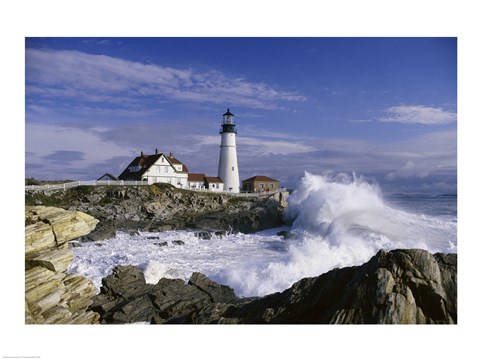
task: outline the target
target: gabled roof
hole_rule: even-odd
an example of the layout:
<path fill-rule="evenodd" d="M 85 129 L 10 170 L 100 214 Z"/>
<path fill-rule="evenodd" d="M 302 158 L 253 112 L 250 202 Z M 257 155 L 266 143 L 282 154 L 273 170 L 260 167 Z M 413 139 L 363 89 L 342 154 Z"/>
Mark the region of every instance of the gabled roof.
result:
<path fill-rule="evenodd" d="M 142 154 L 141 156 L 135 157 L 132 161 L 121 174 L 117 177 L 122 180 L 131 179 L 137 180 L 141 180 L 142 175 L 162 156 L 162 154 L 148 155 Z M 142 167 L 138 171 L 134 172 L 129 171 L 129 168 L 138 166 Z"/>
<path fill-rule="evenodd" d="M 209 183 L 223 183 L 223 180 L 221 178 L 217 177 L 207 177 L 209 176 L 205 177 L 206 181 Z"/>
<path fill-rule="evenodd" d="M 204 182 L 205 178 L 205 174 L 197 173 L 189 173 L 188 176 L 188 181 L 191 182 Z"/>
<path fill-rule="evenodd" d="M 173 165 L 182 165 L 182 172 L 187 172 L 189 171 L 187 167 L 184 164 L 174 157 L 172 153 L 171 152 L 169 156 L 165 156 L 169 162 Z"/>
<path fill-rule="evenodd" d="M 182 165 L 182 172 L 188 172 L 188 168 L 171 154 L 168 157 L 165 153 L 160 153 L 152 155 L 146 155 L 142 153 L 142 154 L 134 159 L 119 176 L 118 178 L 122 180 L 131 179 L 137 180 L 141 180 L 142 175 L 154 164 L 163 156 L 166 158 L 170 165 Z M 142 167 L 138 171 L 134 172 L 129 171 L 129 168 L 138 166 Z M 180 172 L 176 168 L 175 171 Z"/>
<path fill-rule="evenodd" d="M 266 176 L 258 175 L 253 177 L 252 177 L 248 179 L 242 180 L 242 182 L 261 181 L 269 181 L 278 182 L 278 180 Z"/>
<path fill-rule="evenodd" d="M 100 180 L 105 177 L 109 177 L 112 180 L 118 180 L 118 178 L 113 175 L 109 173 L 106 173 L 104 174 L 99 178 L 96 180 Z"/>

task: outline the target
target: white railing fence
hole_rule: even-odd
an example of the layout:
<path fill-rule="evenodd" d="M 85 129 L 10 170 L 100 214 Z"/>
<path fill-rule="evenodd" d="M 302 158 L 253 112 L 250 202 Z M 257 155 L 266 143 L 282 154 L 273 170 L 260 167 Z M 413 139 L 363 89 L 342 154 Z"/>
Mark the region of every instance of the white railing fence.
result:
<path fill-rule="evenodd" d="M 41 191 L 46 190 L 59 190 L 63 189 L 63 190 L 80 186 L 87 186 L 122 185 L 133 185 L 137 186 L 140 185 L 150 185 L 144 181 L 131 181 L 117 180 L 119 181 L 113 180 L 88 180 L 86 181 L 77 181 L 59 184 L 34 185 L 26 185 L 24 190 L 37 190 Z"/>
<path fill-rule="evenodd" d="M 33 185 L 25 185 L 25 191 L 37 191 L 60 190 L 64 190 L 80 186 L 129 186 L 152 185 L 145 181 L 135 181 L 113 180 L 89 180 L 85 181 L 77 181 L 59 184 Z M 251 197 L 268 196 L 279 192 L 288 191 L 284 188 L 282 188 L 269 191 L 250 193 L 234 193 L 222 191 L 213 191 L 205 189 L 189 188 L 181 188 L 186 190 L 214 194 L 231 195 L 241 197 Z"/>

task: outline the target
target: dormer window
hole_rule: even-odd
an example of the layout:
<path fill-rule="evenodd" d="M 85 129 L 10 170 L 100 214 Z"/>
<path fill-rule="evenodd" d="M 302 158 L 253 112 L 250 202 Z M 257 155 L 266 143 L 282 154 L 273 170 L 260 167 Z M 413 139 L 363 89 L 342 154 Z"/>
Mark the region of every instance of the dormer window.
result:
<path fill-rule="evenodd" d="M 141 170 L 141 166 L 137 166 L 139 165 L 135 166 L 131 166 L 127 169 L 131 172 L 139 172 L 137 171 Z"/>

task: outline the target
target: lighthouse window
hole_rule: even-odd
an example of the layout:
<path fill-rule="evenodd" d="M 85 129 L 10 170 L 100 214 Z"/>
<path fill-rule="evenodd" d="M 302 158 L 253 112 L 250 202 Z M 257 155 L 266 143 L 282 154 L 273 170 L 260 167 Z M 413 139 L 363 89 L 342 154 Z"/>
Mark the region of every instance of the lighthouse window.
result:
<path fill-rule="evenodd" d="M 232 171 L 234 171 L 234 167 L 232 165 Z"/>

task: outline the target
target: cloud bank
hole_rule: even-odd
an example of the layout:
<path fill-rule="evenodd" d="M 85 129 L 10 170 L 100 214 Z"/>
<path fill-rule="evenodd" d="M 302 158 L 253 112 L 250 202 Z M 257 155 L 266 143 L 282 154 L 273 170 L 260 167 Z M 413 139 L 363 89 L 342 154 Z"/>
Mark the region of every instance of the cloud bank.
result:
<path fill-rule="evenodd" d="M 394 122 L 406 124 L 442 125 L 451 123 L 456 121 L 457 117 L 455 113 L 444 110 L 440 108 L 436 108 L 422 105 L 416 106 L 402 106 L 389 107 L 385 112 L 385 116 L 378 119 L 382 122 Z"/>
<path fill-rule="evenodd" d="M 227 76 L 218 71 L 199 72 L 192 69 L 182 69 L 150 64 L 145 64 L 104 55 L 94 55 L 76 51 L 55 51 L 35 49 L 26 49 L 26 64 L 27 94 L 48 98 L 56 98 L 61 97 L 92 102 L 133 103 L 140 97 L 152 97 L 192 102 L 205 102 L 218 104 L 233 103 L 253 108 L 274 109 L 281 107 L 282 102 L 305 101 L 306 97 L 294 92 L 282 90 L 261 82 L 253 82 L 241 77 Z"/>

